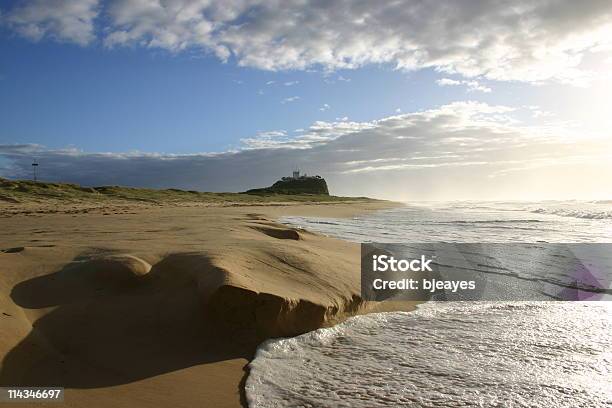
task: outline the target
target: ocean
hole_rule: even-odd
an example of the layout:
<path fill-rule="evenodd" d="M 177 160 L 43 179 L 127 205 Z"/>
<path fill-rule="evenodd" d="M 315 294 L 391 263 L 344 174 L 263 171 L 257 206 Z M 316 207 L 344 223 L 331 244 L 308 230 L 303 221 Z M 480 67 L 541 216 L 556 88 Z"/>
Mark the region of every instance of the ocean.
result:
<path fill-rule="evenodd" d="M 499 301 L 495 302 L 471 301 L 467 302 L 426 302 L 414 312 L 380 313 L 354 317 L 341 324 L 292 338 L 269 340 L 260 346 L 250 368 L 245 388 L 249 407 L 485 407 L 496 406 L 519 407 L 612 407 L 612 302 Z M 473 202 L 419 203 L 347 219 L 285 217 L 283 223 L 356 242 L 403 243 L 445 242 L 492 243 L 565 243 L 612 242 L 612 201 L 589 202 L 568 201 L 564 202 Z M 517 275 L 513 285 L 519 287 L 529 280 Z"/>

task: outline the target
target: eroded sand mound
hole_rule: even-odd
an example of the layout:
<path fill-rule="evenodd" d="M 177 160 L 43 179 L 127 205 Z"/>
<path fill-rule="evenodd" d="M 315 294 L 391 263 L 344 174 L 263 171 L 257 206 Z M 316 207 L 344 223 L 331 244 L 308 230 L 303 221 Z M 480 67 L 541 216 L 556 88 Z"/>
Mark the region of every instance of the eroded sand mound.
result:
<path fill-rule="evenodd" d="M 23 217 L 13 224 L 6 224 L 0 246 L 0 321 L 2 325 L 0 385 L 60 385 L 72 389 L 71 403 L 77 406 L 118 406 L 116 397 L 126 406 L 191 406 L 206 400 L 217 406 L 234 406 L 239 402 L 240 384 L 244 376 L 242 369 L 260 341 L 268 337 L 297 335 L 330 324 L 366 309 L 359 296 L 359 246 L 276 224 L 268 215 L 240 209 L 179 209 L 113 217 L 48 215 L 43 218 Z"/>

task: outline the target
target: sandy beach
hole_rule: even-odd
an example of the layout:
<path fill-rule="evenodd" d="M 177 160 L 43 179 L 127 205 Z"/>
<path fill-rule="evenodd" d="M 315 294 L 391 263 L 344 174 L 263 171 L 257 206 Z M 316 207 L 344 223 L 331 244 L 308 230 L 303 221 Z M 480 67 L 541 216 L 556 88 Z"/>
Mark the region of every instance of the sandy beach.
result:
<path fill-rule="evenodd" d="M 141 408 L 280 408 L 497 407 L 612 408 L 612 0 L 435 1 L 105 0 L 0 0 L 0 407 Z"/>
<path fill-rule="evenodd" d="M 280 225 L 274 220 L 283 215 L 346 217 L 369 211 L 392 207 L 397 203 L 379 202 L 244 205 L 168 206 L 131 205 L 78 208 L 40 207 L 35 210 L 17 211 L 19 205 L 5 203 L 0 220 L 0 317 L 2 326 L 0 383 L 4 385 L 63 386 L 67 389 L 64 405 L 75 407 L 187 407 L 200 406 L 231 407 L 244 405 L 243 384 L 247 375 L 245 368 L 263 338 L 291 336 L 333 324 L 355 314 L 373 310 L 359 298 L 359 245 Z"/>

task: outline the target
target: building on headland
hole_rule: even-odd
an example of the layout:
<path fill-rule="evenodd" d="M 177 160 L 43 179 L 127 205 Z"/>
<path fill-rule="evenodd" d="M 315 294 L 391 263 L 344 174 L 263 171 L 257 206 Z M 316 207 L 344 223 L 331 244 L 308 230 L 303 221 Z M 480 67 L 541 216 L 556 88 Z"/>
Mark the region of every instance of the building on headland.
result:
<path fill-rule="evenodd" d="M 308 176 L 305 172 L 304 174 L 300 174 L 300 169 L 298 168 L 294 170 L 293 169 L 292 176 L 286 176 L 281 178 L 281 180 L 294 180 L 311 178 L 316 179 L 321 179 L 321 176 L 318 175 L 314 176 Z"/>
<path fill-rule="evenodd" d="M 266 188 L 261 188 L 248 190 L 247 193 L 254 194 L 308 194 L 329 195 L 328 187 L 325 180 L 320 175 L 313 176 L 309 176 L 305 173 L 300 175 L 300 169 L 295 169 L 292 173 L 292 175 L 283 177 L 271 186 Z"/>

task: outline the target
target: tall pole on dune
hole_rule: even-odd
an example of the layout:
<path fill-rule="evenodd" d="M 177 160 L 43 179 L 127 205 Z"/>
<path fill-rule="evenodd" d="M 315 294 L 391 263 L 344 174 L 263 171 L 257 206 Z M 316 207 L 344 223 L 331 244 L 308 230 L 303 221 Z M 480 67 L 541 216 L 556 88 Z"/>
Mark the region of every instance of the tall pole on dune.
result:
<path fill-rule="evenodd" d="M 34 178 L 34 182 L 37 182 L 37 171 L 38 163 L 34 162 L 33 164 L 32 162 L 33 174 Z"/>

